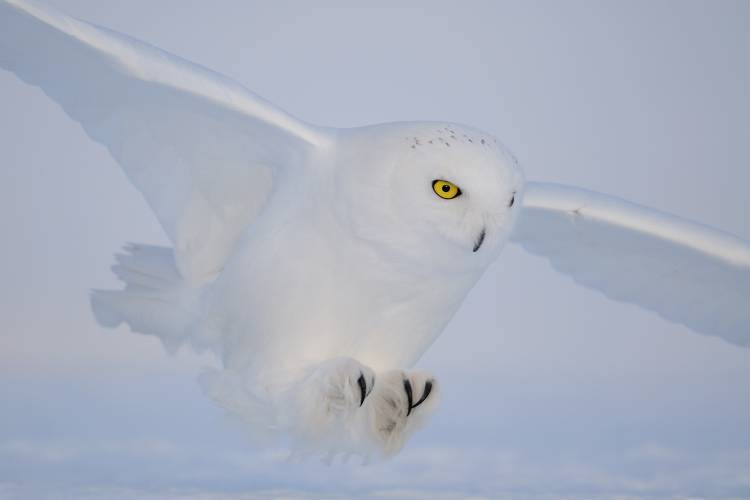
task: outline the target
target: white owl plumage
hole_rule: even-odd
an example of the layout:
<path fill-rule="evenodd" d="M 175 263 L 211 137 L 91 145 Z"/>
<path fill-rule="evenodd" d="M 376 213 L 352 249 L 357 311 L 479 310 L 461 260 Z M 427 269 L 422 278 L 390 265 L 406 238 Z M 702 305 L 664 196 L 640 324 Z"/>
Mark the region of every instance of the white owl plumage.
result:
<path fill-rule="evenodd" d="M 438 381 L 429 374 L 407 371 L 440 333 L 471 288 L 509 240 L 549 259 L 556 269 L 616 300 L 638 304 L 695 330 L 744 346 L 750 345 L 750 244 L 737 237 L 618 199 L 572 187 L 525 181 L 514 157 L 490 135 L 463 125 L 444 123 L 393 123 L 347 130 L 319 127 L 301 122 L 228 79 L 131 38 L 65 16 L 30 0 L 0 0 L 0 65 L 51 96 L 96 141 L 105 145 L 150 205 L 173 244 L 173 249 L 131 244 L 118 256 L 114 271 L 126 283 L 123 291 L 95 291 L 92 300 L 97 319 L 107 327 L 127 323 L 132 330 L 158 336 L 170 351 L 184 344 L 216 352 L 225 368 L 201 378 L 206 391 L 223 406 L 248 422 L 258 435 L 290 435 L 300 447 L 315 452 L 396 453 L 439 402 Z M 445 198 L 437 187 L 456 188 Z"/>

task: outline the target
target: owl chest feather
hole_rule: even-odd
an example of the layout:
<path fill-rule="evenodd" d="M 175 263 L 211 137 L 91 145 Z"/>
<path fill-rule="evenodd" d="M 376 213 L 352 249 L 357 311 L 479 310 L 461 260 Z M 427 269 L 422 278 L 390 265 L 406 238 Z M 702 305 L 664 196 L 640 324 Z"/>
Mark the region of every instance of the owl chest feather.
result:
<path fill-rule="evenodd" d="M 210 323 L 222 331 L 227 351 L 232 353 L 229 364 L 275 363 L 292 365 L 301 361 L 319 361 L 339 356 L 351 356 L 376 368 L 404 367 L 413 364 L 442 330 L 478 277 L 474 274 L 447 277 L 437 269 L 429 269 L 401 259 L 395 254 L 376 247 L 344 230 L 324 214 L 308 211 L 302 225 L 299 217 L 276 217 L 261 224 L 247 239 L 214 285 L 209 309 Z"/>

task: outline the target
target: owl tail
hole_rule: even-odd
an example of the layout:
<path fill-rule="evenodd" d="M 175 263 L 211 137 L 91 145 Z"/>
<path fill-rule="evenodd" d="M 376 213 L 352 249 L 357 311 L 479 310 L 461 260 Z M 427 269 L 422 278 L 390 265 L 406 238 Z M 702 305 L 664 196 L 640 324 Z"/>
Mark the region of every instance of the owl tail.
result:
<path fill-rule="evenodd" d="M 122 253 L 116 254 L 116 264 L 111 268 L 117 277 L 125 283 L 125 289 L 116 291 L 104 290 L 93 290 L 91 296 L 92 308 L 96 319 L 102 326 L 114 328 L 124 322 L 135 332 L 157 336 L 169 352 L 174 352 L 185 342 L 193 339 L 191 334 L 195 329 L 198 321 L 199 301 L 201 289 L 188 287 L 176 267 L 172 248 L 135 244 L 128 244 Z"/>

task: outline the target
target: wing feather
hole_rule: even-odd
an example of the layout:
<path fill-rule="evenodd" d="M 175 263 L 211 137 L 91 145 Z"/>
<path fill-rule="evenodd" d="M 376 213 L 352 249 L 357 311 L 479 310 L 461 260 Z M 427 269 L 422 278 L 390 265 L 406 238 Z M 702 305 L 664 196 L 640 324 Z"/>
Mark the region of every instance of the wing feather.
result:
<path fill-rule="evenodd" d="M 735 344 L 750 346 L 750 243 L 728 233 L 613 197 L 581 189 L 553 184 L 528 183 L 524 194 L 523 207 L 512 239 L 530 252 L 547 258 L 555 269 L 570 276 L 580 284 L 600 291 L 612 299 L 636 304 L 656 312 L 668 320 L 684 324 L 698 332 L 718 336 Z"/>
<path fill-rule="evenodd" d="M 67 114 L 80 123 L 91 138 L 105 146 L 146 199 L 174 245 L 178 267 L 186 279 L 200 281 L 220 270 L 239 236 L 264 206 L 281 172 L 304 165 L 312 151 L 327 144 L 329 136 L 325 130 L 301 122 L 227 78 L 127 36 L 73 19 L 30 0 L 0 0 L 0 66 L 40 89 L 61 105 Z"/>

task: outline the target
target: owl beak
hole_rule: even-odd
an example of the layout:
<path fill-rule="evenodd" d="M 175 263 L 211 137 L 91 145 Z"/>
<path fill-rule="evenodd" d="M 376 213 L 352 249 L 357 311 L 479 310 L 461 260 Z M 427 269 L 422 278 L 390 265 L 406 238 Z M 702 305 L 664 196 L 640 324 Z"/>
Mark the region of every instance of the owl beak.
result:
<path fill-rule="evenodd" d="M 485 240 L 486 232 L 485 228 L 482 228 L 482 229 L 479 235 L 476 240 L 473 248 L 473 252 L 477 252 Z"/>

